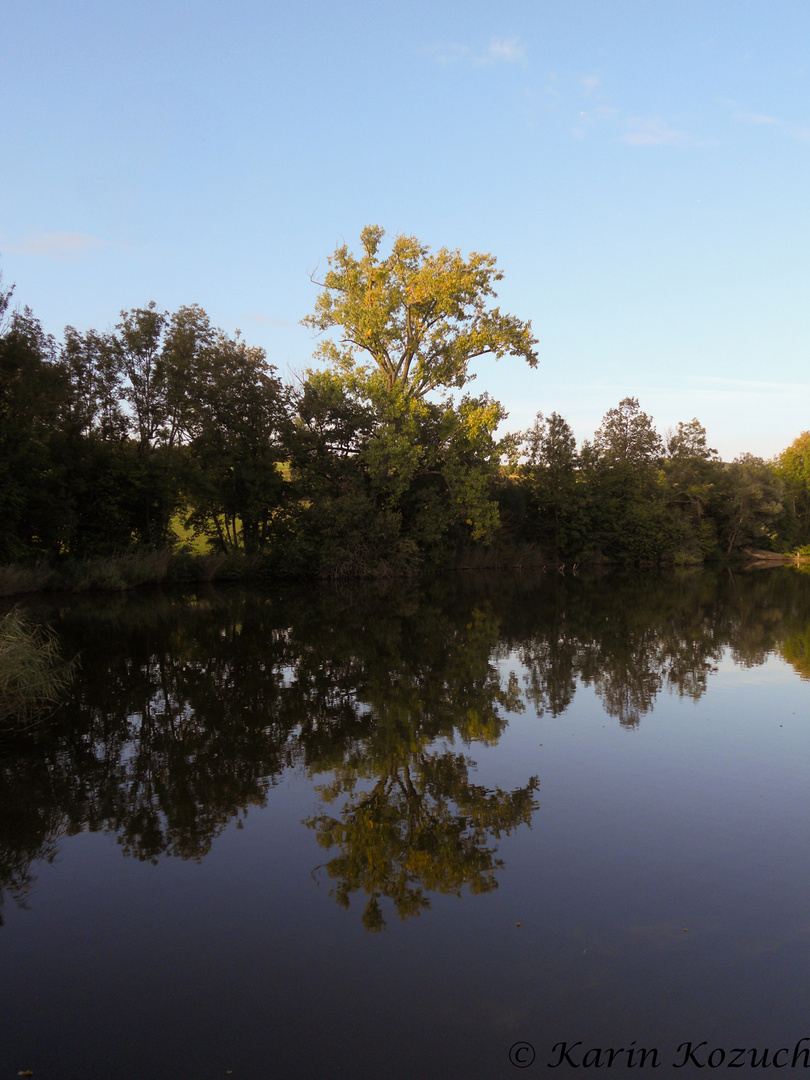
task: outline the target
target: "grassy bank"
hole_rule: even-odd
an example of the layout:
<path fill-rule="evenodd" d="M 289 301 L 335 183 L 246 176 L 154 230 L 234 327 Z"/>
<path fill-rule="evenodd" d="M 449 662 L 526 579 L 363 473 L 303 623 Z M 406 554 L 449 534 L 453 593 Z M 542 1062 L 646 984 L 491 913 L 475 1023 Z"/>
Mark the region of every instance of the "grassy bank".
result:
<path fill-rule="evenodd" d="M 404 565 L 356 551 L 353 558 L 336 560 L 334 565 L 320 573 L 298 562 L 290 565 L 269 554 L 194 554 L 187 552 L 156 551 L 132 553 L 114 557 L 29 566 L 12 565 L 0 568 L 0 598 L 49 591 L 77 593 L 110 591 L 118 592 L 149 585 L 172 585 L 276 579 L 280 578 L 373 579 L 412 576 L 418 569 L 413 563 Z M 487 548 L 474 545 L 459 552 L 446 568 L 460 570 L 558 568 L 559 560 L 549 561 L 537 545 L 523 544 Z"/>
<path fill-rule="evenodd" d="M 118 592 L 149 585 L 173 585 L 295 578 L 351 579 L 408 576 L 417 571 L 414 565 L 401 566 L 395 561 L 357 557 L 350 561 L 339 562 L 328 572 L 307 572 L 307 567 L 299 562 L 292 566 L 270 554 L 203 554 L 162 550 L 136 552 L 104 558 L 0 567 L 0 598 L 49 591 L 77 593 L 96 591 Z M 581 563 L 552 559 L 536 544 L 509 544 L 489 547 L 471 546 L 458 552 L 445 569 L 468 570 L 522 570 L 532 568 L 565 572 L 589 565 L 612 566 L 612 560 L 601 555 L 584 558 Z M 810 551 L 806 548 L 789 554 L 744 551 L 737 553 L 734 562 L 755 565 L 800 564 L 810 562 Z M 670 563 L 643 562 L 639 567 L 701 565 L 701 559 L 676 556 Z"/>
<path fill-rule="evenodd" d="M 12 565 L 0 568 L 0 598 L 46 591 L 65 591 L 73 593 L 92 591 L 123 591 L 147 585 L 175 584 L 241 579 L 255 572 L 255 561 L 242 556 L 177 554 L 165 550 L 128 553 L 120 556 L 28 566 Z"/>

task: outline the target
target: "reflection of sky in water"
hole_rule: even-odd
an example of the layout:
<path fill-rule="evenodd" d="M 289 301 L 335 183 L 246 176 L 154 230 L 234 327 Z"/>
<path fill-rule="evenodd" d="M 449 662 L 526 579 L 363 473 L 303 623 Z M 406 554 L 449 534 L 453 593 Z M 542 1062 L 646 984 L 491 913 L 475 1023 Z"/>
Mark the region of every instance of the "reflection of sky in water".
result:
<path fill-rule="evenodd" d="M 762 663 L 752 664 L 744 663 L 734 657 L 732 650 L 726 648 L 718 665 L 718 685 L 727 685 L 723 681 L 727 676 L 729 685 L 737 686 L 754 683 L 776 683 L 781 685 L 800 677 L 795 669 L 781 657 L 772 653 L 768 655 Z"/>

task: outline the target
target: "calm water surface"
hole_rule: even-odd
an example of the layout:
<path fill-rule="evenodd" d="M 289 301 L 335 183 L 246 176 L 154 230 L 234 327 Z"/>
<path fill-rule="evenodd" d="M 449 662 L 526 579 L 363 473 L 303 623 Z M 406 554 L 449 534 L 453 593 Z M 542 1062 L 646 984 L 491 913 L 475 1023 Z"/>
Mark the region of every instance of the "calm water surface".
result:
<path fill-rule="evenodd" d="M 786 1048 L 768 1075 L 810 1075 L 796 1046 L 810 1030 L 810 577 L 790 569 L 746 575 L 695 573 L 594 578 L 475 577 L 411 586 L 145 594 L 30 604 L 34 616 L 50 619 L 81 664 L 70 701 L 38 737 L 0 742 L 0 1080 L 28 1069 L 43 1078 L 432 1078 L 763 1076 L 762 1053 Z"/>

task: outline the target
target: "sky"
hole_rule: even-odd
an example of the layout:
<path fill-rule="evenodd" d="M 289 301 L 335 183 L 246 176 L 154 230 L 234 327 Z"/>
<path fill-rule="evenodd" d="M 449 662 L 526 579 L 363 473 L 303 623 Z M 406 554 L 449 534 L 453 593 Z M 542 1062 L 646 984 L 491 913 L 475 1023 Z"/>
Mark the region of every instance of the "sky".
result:
<path fill-rule="evenodd" d="M 0 271 L 17 304 L 29 306 L 48 332 L 113 328 L 121 311 L 155 301 L 162 310 L 200 303 L 215 324 L 262 347 L 285 379 L 308 368 L 316 342 L 299 321 L 312 310 L 319 289 L 310 280 L 340 243 L 358 251 L 360 230 L 372 223 L 435 247 L 493 253 L 504 276 L 497 290 L 500 308 L 532 323 L 540 357 L 535 370 L 517 358 L 478 361 L 472 390 L 496 396 L 510 413 L 502 431 L 528 429 L 538 411 L 562 413 L 580 441 L 592 437 L 607 410 L 634 396 L 662 434 L 695 416 L 707 429 L 709 443 L 727 460 L 747 451 L 770 459 L 810 426 L 810 4 L 805 0 L 463 0 L 261 0 L 136 0 L 0 0 Z"/>

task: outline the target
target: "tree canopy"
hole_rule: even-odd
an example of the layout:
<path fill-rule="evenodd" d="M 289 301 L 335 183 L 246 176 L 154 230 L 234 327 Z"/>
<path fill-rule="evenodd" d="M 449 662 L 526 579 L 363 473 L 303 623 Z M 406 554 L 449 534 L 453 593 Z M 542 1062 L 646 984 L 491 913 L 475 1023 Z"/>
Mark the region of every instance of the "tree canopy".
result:
<path fill-rule="evenodd" d="M 649 416 L 641 410 L 637 398 L 627 397 L 622 400 L 617 407 L 609 410 L 594 438 L 594 446 L 601 457 L 609 463 L 623 463 L 638 468 L 654 463 L 662 450 L 662 442 Z"/>
<path fill-rule="evenodd" d="M 521 356 L 533 367 L 537 364 L 536 341 L 531 332 L 531 325 L 486 304 L 496 296 L 493 284 L 503 279 L 493 255 L 474 252 L 465 260 L 459 251 L 442 248 L 434 253 L 414 237 L 398 235 L 386 257 L 379 252 L 385 232 L 380 226 L 368 226 L 361 232 L 362 254 L 358 259 L 344 243 L 328 260 L 330 269 L 324 277 L 314 313 L 302 322 L 320 333 L 337 327 L 340 333 L 338 341 L 324 340 L 315 355 L 344 370 L 351 370 L 363 355 L 391 392 L 396 386 L 419 398 L 434 390 L 463 387 L 470 379 L 469 365 L 474 358 L 489 354 L 499 358 L 505 355 Z"/>

